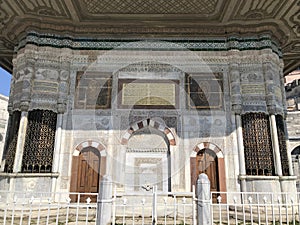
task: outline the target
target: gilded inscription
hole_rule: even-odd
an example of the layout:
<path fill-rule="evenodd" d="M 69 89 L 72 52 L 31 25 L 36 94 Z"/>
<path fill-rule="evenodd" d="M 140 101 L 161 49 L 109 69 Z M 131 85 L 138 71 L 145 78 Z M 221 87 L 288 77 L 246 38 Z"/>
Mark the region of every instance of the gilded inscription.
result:
<path fill-rule="evenodd" d="M 150 106 L 152 105 L 161 106 L 165 105 L 174 106 L 176 105 L 176 85 L 173 83 L 138 83 L 132 82 L 134 83 L 123 83 L 122 90 L 122 105 L 133 105 Z"/>

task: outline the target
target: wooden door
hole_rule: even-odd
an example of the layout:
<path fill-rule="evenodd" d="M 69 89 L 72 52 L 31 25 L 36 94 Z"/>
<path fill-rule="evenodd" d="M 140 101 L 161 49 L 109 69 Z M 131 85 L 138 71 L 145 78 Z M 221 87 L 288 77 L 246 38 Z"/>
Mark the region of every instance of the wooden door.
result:
<path fill-rule="evenodd" d="M 199 174 L 204 173 L 207 175 L 210 182 L 211 191 L 215 191 L 215 192 L 219 191 L 219 183 L 218 176 L 219 178 L 218 171 L 218 163 L 216 154 L 212 151 L 208 149 L 204 149 L 200 151 L 199 151 L 196 157 L 197 158 L 191 159 L 191 167 L 192 185 L 196 185 Z M 215 203 L 216 199 L 216 195 L 213 196 L 213 200 Z"/>
<path fill-rule="evenodd" d="M 100 170 L 100 156 L 99 152 L 95 149 L 91 148 L 88 148 L 81 151 L 78 162 L 77 192 L 84 193 L 98 193 L 99 189 L 99 182 L 100 176 L 99 178 Z M 96 196 L 90 195 L 81 195 L 81 201 L 85 201 L 87 199 L 86 198 L 90 197 L 94 203 L 96 200 Z"/>

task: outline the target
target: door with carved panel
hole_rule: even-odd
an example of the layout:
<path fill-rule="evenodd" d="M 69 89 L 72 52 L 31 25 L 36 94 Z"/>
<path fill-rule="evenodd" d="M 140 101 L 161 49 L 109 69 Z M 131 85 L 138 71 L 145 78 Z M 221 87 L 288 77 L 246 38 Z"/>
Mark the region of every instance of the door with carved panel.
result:
<path fill-rule="evenodd" d="M 191 159 L 192 183 L 192 185 L 196 185 L 199 174 L 204 173 L 208 176 L 208 178 L 210 181 L 210 185 L 211 191 L 215 192 L 219 191 L 219 182 L 218 177 L 219 179 L 218 170 L 218 163 L 216 153 L 209 149 L 202 149 L 204 150 L 200 150 L 195 158 Z M 216 197 L 214 194 L 213 196 L 213 200 L 215 203 L 216 199 Z"/>
<path fill-rule="evenodd" d="M 98 193 L 99 189 L 100 169 L 100 156 L 99 151 L 96 150 L 98 149 L 91 148 L 87 148 L 83 150 L 82 150 L 79 156 L 78 164 L 77 183 L 77 192 L 84 193 Z M 85 201 L 87 199 L 86 198 L 90 197 L 94 203 L 96 200 L 96 195 L 90 195 L 86 194 L 88 195 L 81 195 L 81 201 Z"/>

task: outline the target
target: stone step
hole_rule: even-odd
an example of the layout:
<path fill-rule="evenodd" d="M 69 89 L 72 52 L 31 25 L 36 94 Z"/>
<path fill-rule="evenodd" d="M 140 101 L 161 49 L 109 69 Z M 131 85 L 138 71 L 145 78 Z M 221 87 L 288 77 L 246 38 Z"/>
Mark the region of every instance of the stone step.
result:
<path fill-rule="evenodd" d="M 130 217 L 125 217 L 125 219 L 118 217 L 117 219 L 116 217 L 115 224 L 118 225 L 124 224 L 128 225 L 129 224 L 140 225 L 144 224 L 145 225 L 151 225 L 153 224 L 152 219 L 151 217 L 145 217 L 144 220 L 140 217 L 132 219 L 134 218 Z M 167 218 L 162 217 L 158 217 L 157 220 L 156 224 L 158 225 L 162 224 L 169 225 L 175 225 L 173 224 L 181 225 L 185 224 L 188 225 L 192 225 L 193 223 L 193 222 L 192 218 L 181 218 L 181 217 L 176 219 L 176 224 L 174 218 L 166 217 Z"/>

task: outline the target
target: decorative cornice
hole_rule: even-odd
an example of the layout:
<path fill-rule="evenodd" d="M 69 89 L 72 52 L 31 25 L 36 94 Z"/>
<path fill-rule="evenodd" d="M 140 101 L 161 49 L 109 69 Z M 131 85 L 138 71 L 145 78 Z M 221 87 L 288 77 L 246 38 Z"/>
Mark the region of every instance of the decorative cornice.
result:
<path fill-rule="evenodd" d="M 74 50 L 110 50 L 114 49 L 123 50 L 154 50 L 162 51 L 160 50 L 175 51 L 187 50 L 194 51 L 220 51 L 237 50 L 241 51 L 248 50 L 255 50 L 270 49 L 281 58 L 282 56 L 281 50 L 277 43 L 273 40 L 270 35 L 263 35 L 247 37 L 241 37 L 237 36 L 213 38 L 187 38 L 183 39 L 175 38 L 162 38 L 140 39 L 118 38 L 113 39 L 105 38 L 97 38 L 65 36 L 50 34 L 42 34 L 32 31 L 27 34 L 25 38 L 21 40 L 15 48 L 15 53 L 26 46 L 28 44 L 58 48 L 68 48 Z M 169 44 L 164 44 L 166 42 Z"/>

